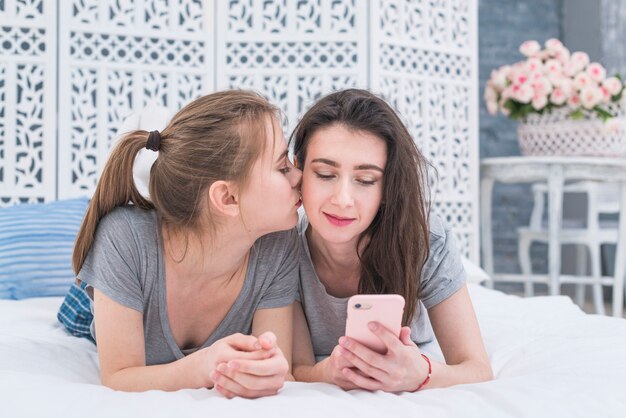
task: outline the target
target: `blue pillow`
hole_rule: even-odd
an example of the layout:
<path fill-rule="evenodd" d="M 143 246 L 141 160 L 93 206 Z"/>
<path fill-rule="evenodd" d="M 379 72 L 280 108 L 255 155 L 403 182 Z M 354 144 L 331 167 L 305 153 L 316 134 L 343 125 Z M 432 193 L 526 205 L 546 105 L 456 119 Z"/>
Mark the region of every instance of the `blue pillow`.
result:
<path fill-rule="evenodd" d="M 43 204 L 19 205 L 0 209 L 0 299 L 21 299 L 30 297 L 53 296 L 64 296 L 75 279 L 71 263 L 74 242 L 88 205 L 88 198 L 57 201 Z"/>

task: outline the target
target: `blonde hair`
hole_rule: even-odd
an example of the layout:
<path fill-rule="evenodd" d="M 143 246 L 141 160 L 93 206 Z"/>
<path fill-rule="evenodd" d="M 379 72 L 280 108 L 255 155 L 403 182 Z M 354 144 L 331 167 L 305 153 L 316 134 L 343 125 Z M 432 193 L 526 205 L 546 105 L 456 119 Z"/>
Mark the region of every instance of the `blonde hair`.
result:
<path fill-rule="evenodd" d="M 76 239 L 73 255 L 73 270 L 78 274 L 92 245 L 99 221 L 117 207 L 132 204 L 143 209 L 156 209 L 161 222 L 170 229 L 196 230 L 201 224 L 200 214 L 209 212 L 203 211 L 205 190 L 216 180 L 226 180 L 242 186 L 246 183 L 253 164 L 265 150 L 267 119 L 278 116 L 278 109 L 257 93 L 241 90 L 229 90 L 206 95 L 193 101 L 178 112 L 160 134 L 161 139 L 158 157 L 151 168 L 149 184 L 150 201 L 137 192 L 133 179 L 133 165 L 137 153 L 146 146 L 149 132 L 141 130 L 134 131 L 124 136 L 113 150 L 104 168 Z"/>

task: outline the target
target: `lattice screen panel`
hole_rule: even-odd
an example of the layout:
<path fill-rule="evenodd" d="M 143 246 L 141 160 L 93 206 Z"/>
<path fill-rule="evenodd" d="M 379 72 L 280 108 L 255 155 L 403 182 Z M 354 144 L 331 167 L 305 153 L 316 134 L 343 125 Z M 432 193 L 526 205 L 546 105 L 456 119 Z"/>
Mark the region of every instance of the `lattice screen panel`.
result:
<path fill-rule="evenodd" d="M 476 261 L 478 257 L 477 181 L 478 177 L 476 0 L 92 0 L 0 0 L 0 205 L 91 195 L 119 125 L 125 117 L 152 102 L 175 110 L 201 94 L 224 88 L 251 88 L 261 92 L 286 112 L 285 131 L 288 135 L 303 112 L 316 100 L 328 92 L 349 87 L 365 87 L 383 95 L 402 115 L 419 145 L 437 169 L 438 177 L 432 176 L 435 209 L 447 219 L 459 236 L 462 251 Z"/>
<path fill-rule="evenodd" d="M 48 19 L 46 15 L 56 15 L 56 2 L 40 0 L 2 0 L 0 6 L 0 205 L 10 205 L 15 203 L 53 200 L 56 196 L 56 151 L 55 136 L 56 122 L 55 118 L 56 70 L 56 19 Z"/>
<path fill-rule="evenodd" d="M 176 110 L 191 100 L 214 89 L 213 56 L 214 28 L 211 20 L 213 11 L 210 2 L 171 0 L 120 1 L 116 0 L 62 0 L 60 4 L 59 45 L 60 72 L 59 198 L 92 194 L 118 126 L 131 113 L 152 102 Z"/>
<path fill-rule="evenodd" d="M 285 131 L 290 133 L 299 117 L 316 100 L 331 91 L 351 87 L 367 87 L 367 2 L 360 0 L 321 0 L 295 1 L 283 0 L 245 1 L 218 0 L 217 15 L 217 84 L 218 88 L 250 88 L 261 92 L 284 111 L 286 116 Z"/>
<path fill-rule="evenodd" d="M 478 260 L 478 209 L 477 205 L 478 163 L 477 103 L 476 2 L 472 0 L 377 0 L 371 2 L 370 27 L 371 89 L 381 94 L 398 109 L 421 149 L 434 166 L 431 176 L 431 184 L 435 209 L 453 228 L 457 235 L 462 252 L 474 260 Z"/>

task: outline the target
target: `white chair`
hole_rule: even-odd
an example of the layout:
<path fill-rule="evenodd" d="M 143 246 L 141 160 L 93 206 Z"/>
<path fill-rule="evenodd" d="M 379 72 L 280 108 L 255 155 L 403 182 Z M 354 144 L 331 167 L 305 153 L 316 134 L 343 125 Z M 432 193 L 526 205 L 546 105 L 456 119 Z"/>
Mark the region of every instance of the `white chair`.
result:
<path fill-rule="evenodd" d="M 600 281 L 601 275 L 601 244 L 616 244 L 618 235 L 617 223 L 600 221 L 601 214 L 619 214 L 619 186 L 615 184 L 586 181 L 582 181 L 564 185 L 564 194 L 571 193 L 587 193 L 587 220 L 564 220 L 559 236 L 561 244 L 575 244 L 577 253 L 576 258 L 576 275 L 587 275 L 587 251 L 592 278 L 599 281 L 592 285 L 593 289 L 594 303 L 597 313 L 604 314 L 603 291 Z M 548 190 L 546 184 L 533 184 L 534 203 L 529 227 L 518 228 L 518 256 L 522 273 L 526 275 L 532 274 L 532 266 L 530 254 L 530 247 L 533 242 L 548 243 L 548 233 L 544 220 L 544 213 L 545 199 Z M 578 284 L 576 290 L 576 301 L 581 307 L 584 302 L 585 294 L 585 284 Z M 525 296 L 532 296 L 534 292 L 533 282 L 525 282 Z"/>
<path fill-rule="evenodd" d="M 117 135 L 112 144 L 111 148 L 127 133 L 139 129 L 148 131 L 157 130 L 162 131 L 166 126 L 172 116 L 172 112 L 168 109 L 152 102 L 147 104 L 144 108 L 131 114 L 124 119 L 117 132 Z M 157 152 L 143 149 L 137 155 L 133 169 L 134 180 L 138 191 L 144 197 L 149 198 L 149 193 L 148 189 L 150 169 L 157 157 Z"/>

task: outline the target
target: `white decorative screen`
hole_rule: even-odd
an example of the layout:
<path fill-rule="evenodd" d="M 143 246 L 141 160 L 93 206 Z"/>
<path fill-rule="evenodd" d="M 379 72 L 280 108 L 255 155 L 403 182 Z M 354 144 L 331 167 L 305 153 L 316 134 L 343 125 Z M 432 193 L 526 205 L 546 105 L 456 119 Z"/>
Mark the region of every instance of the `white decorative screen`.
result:
<path fill-rule="evenodd" d="M 432 178 L 435 209 L 453 226 L 460 239 L 461 250 L 472 259 L 478 259 L 478 181 L 476 0 L 92 0 L 0 0 L 0 205 L 26 201 L 44 201 L 92 194 L 118 125 L 125 117 L 152 102 L 176 110 L 196 96 L 224 88 L 250 88 L 261 92 L 286 113 L 285 131 L 288 135 L 302 113 L 317 99 L 331 91 L 352 87 L 368 88 L 384 96 L 401 114 L 417 142 L 438 171 L 438 179 Z"/>
<path fill-rule="evenodd" d="M 475 1 L 461 0 L 378 0 L 371 2 L 370 24 L 371 90 L 379 93 L 395 106 L 404 119 L 418 145 L 434 167 L 431 177 L 432 193 L 435 211 L 449 223 L 457 234 L 461 251 L 473 259 L 478 260 L 478 215 L 477 198 L 478 176 L 477 87 L 476 6 Z"/>
<path fill-rule="evenodd" d="M 360 0 L 319 0 L 297 1 L 281 0 L 245 1 L 218 0 L 217 17 L 217 88 L 249 88 L 261 92 L 284 111 L 288 121 L 285 125 L 286 132 L 291 132 L 300 115 L 316 100 L 331 91 L 352 87 L 367 88 L 367 2 Z"/>
<path fill-rule="evenodd" d="M 53 200 L 56 196 L 56 122 L 55 118 L 56 102 L 56 2 L 39 0 L 0 0 L 0 191 L 0 201 L 2 205 L 10 205 L 15 203 Z"/>
<path fill-rule="evenodd" d="M 213 89 L 213 25 L 207 23 L 212 12 L 209 2 L 174 0 L 121 1 L 117 0 L 66 0 L 60 2 L 59 29 L 59 62 L 61 70 L 59 76 L 59 198 L 89 195 L 94 189 L 116 129 L 128 115 L 151 102 L 176 110 L 191 100 Z"/>

